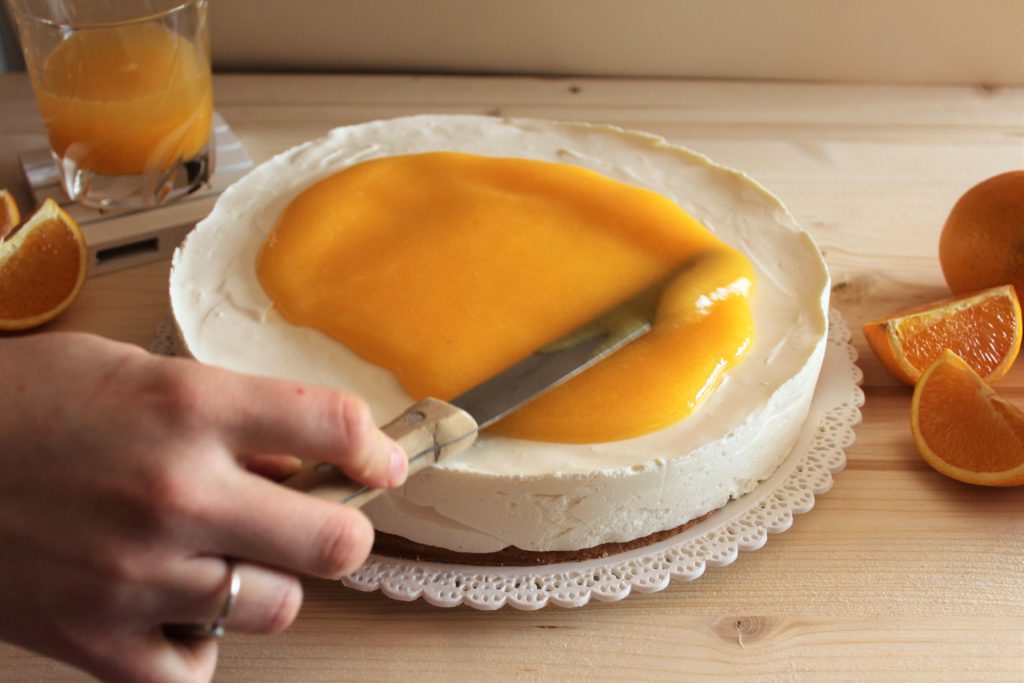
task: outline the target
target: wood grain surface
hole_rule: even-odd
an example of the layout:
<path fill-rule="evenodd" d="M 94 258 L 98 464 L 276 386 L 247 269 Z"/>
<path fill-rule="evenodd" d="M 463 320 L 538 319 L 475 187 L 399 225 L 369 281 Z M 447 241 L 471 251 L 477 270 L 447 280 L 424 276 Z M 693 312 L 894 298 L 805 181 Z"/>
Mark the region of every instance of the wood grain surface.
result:
<path fill-rule="evenodd" d="M 305 605 L 296 624 L 283 635 L 263 639 L 230 635 L 223 640 L 218 681 L 485 680 L 1024 681 L 1024 489 L 991 490 L 959 484 L 934 473 L 918 458 L 908 430 L 910 390 L 888 376 L 867 350 L 857 325 L 871 317 L 946 294 L 936 255 L 939 230 L 954 201 L 974 183 L 1002 171 L 1024 167 L 1024 89 L 679 81 L 304 75 L 220 75 L 215 80 L 216 104 L 257 162 L 342 124 L 413 113 L 466 112 L 606 122 L 660 134 L 749 174 L 781 197 L 822 247 L 834 279 L 833 302 L 854 329 L 867 400 L 847 468 L 813 510 L 761 549 L 692 582 L 675 582 L 664 591 L 571 610 L 550 607 L 536 612 L 447 610 L 355 592 L 334 582 L 307 580 Z M 167 311 L 167 262 L 89 279 L 78 302 L 47 330 L 86 330 L 146 347 Z M 16 163 L 16 152 L 46 144 L 26 77 L 0 75 L 0 186 L 12 188 L 26 207 L 28 195 Z M 67 667 L 0 644 L 0 679 L 7 681 L 85 680 Z M 1000 392 L 1024 406 L 1024 363 L 999 383 Z"/>

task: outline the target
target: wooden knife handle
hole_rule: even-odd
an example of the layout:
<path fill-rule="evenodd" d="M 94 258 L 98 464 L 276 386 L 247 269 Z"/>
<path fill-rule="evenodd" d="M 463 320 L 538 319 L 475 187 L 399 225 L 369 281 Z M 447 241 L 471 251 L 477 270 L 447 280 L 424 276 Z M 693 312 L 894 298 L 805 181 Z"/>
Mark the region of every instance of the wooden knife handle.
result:
<path fill-rule="evenodd" d="M 401 446 L 409 459 L 409 477 L 440 460 L 464 449 L 474 442 L 477 432 L 476 422 L 468 413 L 448 403 L 428 397 L 414 405 L 380 429 Z M 360 507 L 387 490 L 374 489 L 350 480 L 331 464 L 306 462 L 297 473 L 281 483 L 287 487 L 330 500 Z"/>

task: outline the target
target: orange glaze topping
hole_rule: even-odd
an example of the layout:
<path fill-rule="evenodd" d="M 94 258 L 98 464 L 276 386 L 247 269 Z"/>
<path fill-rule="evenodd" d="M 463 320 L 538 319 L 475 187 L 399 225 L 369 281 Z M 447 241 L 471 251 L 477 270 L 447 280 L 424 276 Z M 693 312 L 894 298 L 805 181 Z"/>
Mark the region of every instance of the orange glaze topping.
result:
<path fill-rule="evenodd" d="M 755 272 L 745 256 L 723 243 L 666 197 L 576 167 L 540 161 L 441 152 L 376 159 L 349 167 L 311 186 L 290 203 L 259 254 L 256 274 L 278 311 L 290 322 L 324 331 L 368 361 L 392 371 L 412 397 L 451 399 L 659 279 L 681 264 L 687 265 L 662 296 L 654 329 L 648 335 L 491 427 L 493 433 L 545 441 L 582 443 L 618 440 L 646 434 L 678 422 L 696 409 L 750 346 L 754 329 L 750 301 Z"/>

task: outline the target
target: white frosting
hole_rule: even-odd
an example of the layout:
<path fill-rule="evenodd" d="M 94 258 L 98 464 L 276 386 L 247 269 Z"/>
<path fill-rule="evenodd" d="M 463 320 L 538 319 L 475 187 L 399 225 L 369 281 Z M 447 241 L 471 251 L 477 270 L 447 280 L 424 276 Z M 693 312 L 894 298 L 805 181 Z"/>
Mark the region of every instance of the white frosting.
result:
<path fill-rule="evenodd" d="M 426 115 L 333 129 L 327 137 L 295 147 L 263 164 L 225 192 L 208 218 L 200 223 L 175 255 L 170 288 L 172 309 L 185 350 L 200 361 L 241 371 L 335 386 L 365 397 L 381 423 L 402 411 L 412 401 L 389 372 L 365 362 L 322 332 L 291 325 L 274 311 L 255 274 L 256 255 L 287 204 L 309 185 L 347 166 L 374 157 L 441 150 L 555 161 L 589 168 L 611 178 L 654 190 L 673 200 L 723 240 L 747 254 L 759 274 L 753 299 L 755 336 L 751 350 L 698 412 L 673 427 L 627 441 L 580 445 L 550 444 L 483 435 L 464 453 L 411 479 L 401 490 L 383 496 L 366 508 L 377 528 L 426 544 L 467 552 L 490 552 L 512 545 L 529 550 L 569 550 L 631 539 L 685 523 L 752 489 L 778 466 L 790 449 L 805 418 L 824 352 L 829 281 L 820 253 L 778 199 L 748 177 L 662 139 L 607 126 L 469 116 Z"/>

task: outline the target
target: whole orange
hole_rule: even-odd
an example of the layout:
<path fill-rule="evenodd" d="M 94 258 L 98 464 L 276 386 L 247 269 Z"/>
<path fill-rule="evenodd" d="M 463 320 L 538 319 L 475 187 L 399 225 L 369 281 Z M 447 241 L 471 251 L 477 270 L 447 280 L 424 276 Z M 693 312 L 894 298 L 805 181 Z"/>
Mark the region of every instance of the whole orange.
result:
<path fill-rule="evenodd" d="M 951 290 L 957 294 L 1005 284 L 1013 284 L 1019 297 L 1024 297 L 1024 170 L 1015 170 L 992 177 L 971 188 L 957 201 L 945 223 L 939 243 L 939 257 L 944 276 Z"/>

